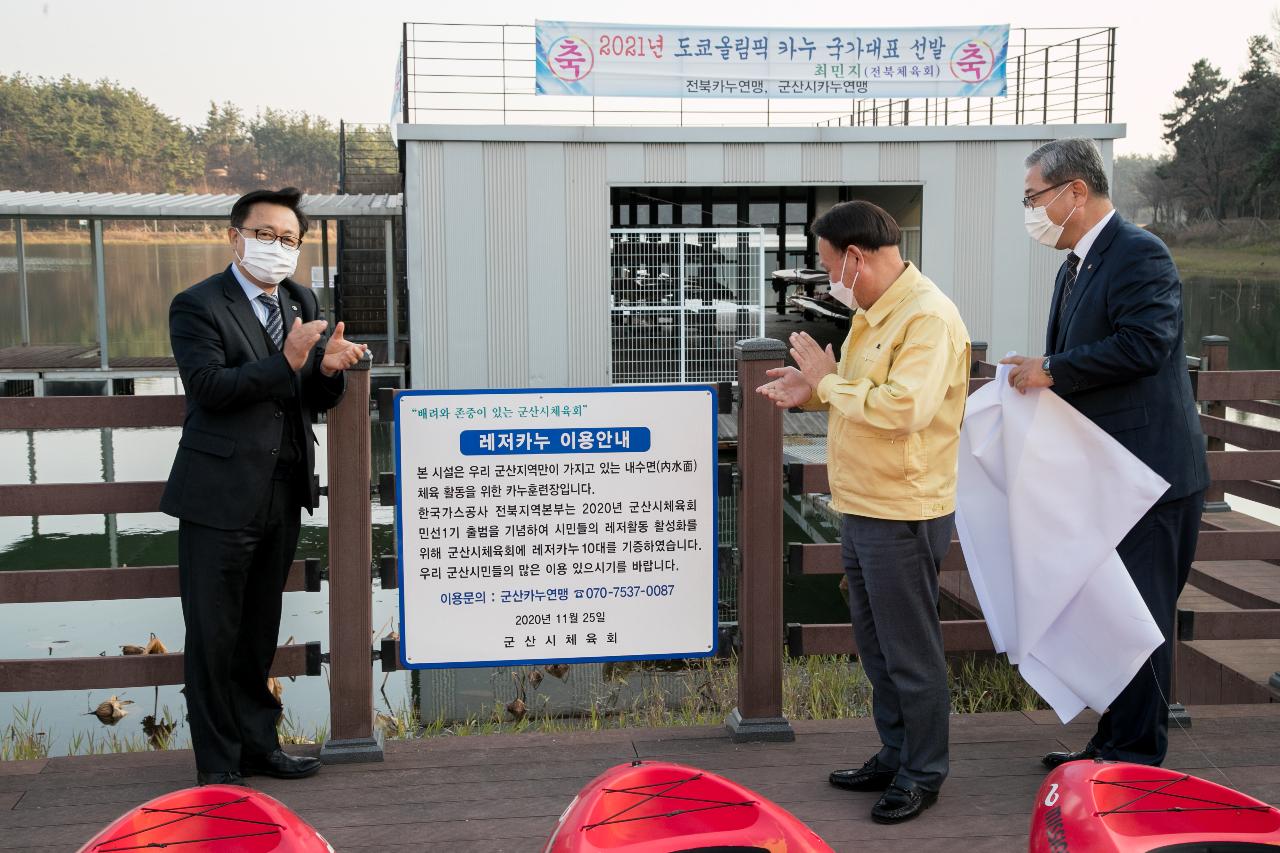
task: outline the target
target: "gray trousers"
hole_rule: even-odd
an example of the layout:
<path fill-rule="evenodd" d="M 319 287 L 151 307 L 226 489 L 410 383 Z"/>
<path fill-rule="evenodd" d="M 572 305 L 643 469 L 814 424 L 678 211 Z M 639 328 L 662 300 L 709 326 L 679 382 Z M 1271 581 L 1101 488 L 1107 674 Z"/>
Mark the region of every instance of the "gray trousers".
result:
<path fill-rule="evenodd" d="M 950 705 L 946 665 L 938 613 L 939 587 L 938 570 L 952 539 L 953 514 L 930 520 L 908 522 L 844 515 L 842 530 L 842 556 L 848 582 L 851 619 L 859 657 L 871 685 L 873 717 L 883 746 L 877 757 L 882 765 L 898 769 L 898 780 L 911 782 L 926 790 L 938 791 L 948 772 L 948 729 Z"/>

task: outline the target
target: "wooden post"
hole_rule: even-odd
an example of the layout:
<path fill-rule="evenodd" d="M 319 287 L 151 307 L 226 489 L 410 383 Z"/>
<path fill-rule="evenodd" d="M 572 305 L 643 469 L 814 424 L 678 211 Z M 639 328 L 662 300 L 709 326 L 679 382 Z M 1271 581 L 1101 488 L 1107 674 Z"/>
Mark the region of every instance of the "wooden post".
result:
<path fill-rule="evenodd" d="M 1229 369 L 1228 360 L 1229 338 L 1224 336 L 1210 335 L 1201 338 L 1201 371 L 1225 371 Z M 1230 511 L 1230 506 L 1225 500 L 1224 488 L 1221 483 L 1211 483 L 1205 494 L 1204 512 L 1219 512 Z M 1205 413 L 1213 417 L 1226 418 L 1226 404 L 1217 400 L 1205 404 Z M 1225 443 L 1221 438 L 1208 437 L 1206 450 L 1213 451 L 1225 450 Z"/>
<path fill-rule="evenodd" d="M 346 375 L 346 393 L 340 404 L 328 413 L 327 425 L 329 548 L 330 735 L 319 755 L 325 763 L 350 763 L 383 760 L 382 736 L 373 727 L 371 537 L 370 444 L 370 356 L 366 355 Z"/>
<path fill-rule="evenodd" d="M 793 741 L 796 735 L 782 712 L 783 621 L 782 616 L 782 413 L 771 400 L 755 393 L 756 388 L 768 381 L 766 370 L 783 366 L 787 347 L 780 341 L 764 337 L 739 341 L 736 346 L 740 394 L 738 462 L 741 473 L 739 531 L 741 574 L 739 586 L 739 619 L 741 643 L 738 659 L 738 704 L 725 722 L 734 742 L 765 741 Z"/>

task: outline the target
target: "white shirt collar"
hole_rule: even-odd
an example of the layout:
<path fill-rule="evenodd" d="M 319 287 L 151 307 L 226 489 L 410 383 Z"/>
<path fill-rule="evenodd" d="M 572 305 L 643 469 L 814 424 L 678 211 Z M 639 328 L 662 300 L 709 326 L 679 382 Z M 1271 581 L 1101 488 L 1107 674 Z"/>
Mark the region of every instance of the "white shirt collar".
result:
<path fill-rule="evenodd" d="M 1114 216 L 1115 212 L 1113 207 L 1100 221 L 1081 237 L 1072 250 L 1081 261 L 1086 257 L 1096 239 L 1109 220 Z"/>
<path fill-rule="evenodd" d="M 255 301 L 258 296 L 264 293 L 271 296 L 277 296 L 278 285 L 269 289 L 264 289 L 248 279 L 240 269 L 238 265 L 234 262 L 230 264 L 231 271 L 244 291 L 251 305 L 257 305 Z"/>

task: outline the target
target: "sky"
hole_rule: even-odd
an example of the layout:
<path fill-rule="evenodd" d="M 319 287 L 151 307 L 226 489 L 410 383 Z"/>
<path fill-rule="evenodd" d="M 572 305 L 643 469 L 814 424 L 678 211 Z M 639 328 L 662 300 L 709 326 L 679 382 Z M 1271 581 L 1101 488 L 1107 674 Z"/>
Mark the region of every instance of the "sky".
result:
<path fill-rule="evenodd" d="M 202 123 L 211 101 L 236 103 L 250 114 L 264 108 L 305 111 L 334 121 L 383 122 L 387 121 L 402 21 L 531 24 L 535 18 L 589 22 L 798 27 L 936 26 L 1010 23 L 1012 27 L 1117 27 L 1115 121 L 1127 124 L 1127 137 L 1116 144 L 1116 154 L 1155 154 L 1163 151 L 1161 113 L 1169 110 L 1194 61 L 1205 57 L 1233 79 L 1245 68 L 1249 35 L 1277 35 L 1272 21 L 1280 0 L 1218 0 L 1210 4 L 1161 4 L 1099 0 L 1047 3 L 982 0 L 916 0 L 909 4 L 857 4 L 825 0 L 789 5 L 773 3 L 748 4 L 738 0 L 650 0 L 632 7 L 579 0 L 486 0 L 475 5 L 375 0 L 360 3 L 319 0 L 304 4 L 216 4 L 147 0 L 0 0 L 0 74 L 110 79 L 139 91 L 166 113 L 189 125 Z"/>

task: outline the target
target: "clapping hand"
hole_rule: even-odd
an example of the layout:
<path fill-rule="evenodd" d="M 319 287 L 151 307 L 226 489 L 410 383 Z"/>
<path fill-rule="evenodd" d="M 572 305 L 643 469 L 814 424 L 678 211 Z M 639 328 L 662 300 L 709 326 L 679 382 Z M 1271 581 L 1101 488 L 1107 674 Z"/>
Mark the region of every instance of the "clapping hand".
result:
<path fill-rule="evenodd" d="M 340 321 L 336 325 L 334 333 L 329 339 L 326 345 L 321 363 L 321 372 L 326 376 L 331 377 L 357 363 L 363 356 L 367 350 L 366 345 L 346 340 L 344 336 L 344 323 Z"/>
<path fill-rule="evenodd" d="M 769 370 L 765 373 L 773 380 L 755 389 L 761 394 L 774 401 L 779 408 L 792 408 L 802 405 L 809 400 L 824 377 L 836 371 L 837 361 L 830 344 L 824 349 L 807 333 L 801 332 L 790 335 L 791 355 L 799 367 L 786 366 Z"/>

